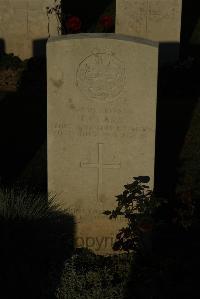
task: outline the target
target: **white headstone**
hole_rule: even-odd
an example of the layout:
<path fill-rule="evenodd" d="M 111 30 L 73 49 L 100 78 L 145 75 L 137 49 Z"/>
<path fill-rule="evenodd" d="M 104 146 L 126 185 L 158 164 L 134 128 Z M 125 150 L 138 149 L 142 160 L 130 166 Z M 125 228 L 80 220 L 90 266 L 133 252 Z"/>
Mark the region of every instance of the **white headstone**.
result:
<path fill-rule="evenodd" d="M 86 35 L 82 34 L 49 39 L 47 46 L 48 112 L 48 185 L 49 191 L 57 194 L 57 201 L 74 214 L 77 221 L 77 232 L 76 239 L 78 244 L 89 247 L 100 254 L 107 254 L 112 252 L 111 243 L 123 222 L 110 221 L 102 212 L 108 209 L 114 209 L 116 205 L 116 196 L 123 192 L 125 184 L 132 182 L 134 176 L 147 176 L 151 178 L 150 185 L 153 189 L 154 179 L 154 166 L 155 144 L 157 78 L 158 44 L 148 41 L 111 34 Z"/>
<path fill-rule="evenodd" d="M 0 41 L 3 40 L 4 44 L 4 51 L 7 53 L 12 53 L 22 59 L 26 59 L 35 56 L 44 54 L 45 46 L 46 41 L 49 35 L 57 35 L 57 23 L 56 16 L 54 15 L 47 16 L 46 6 L 53 7 L 55 0 L 0 0 Z"/>
<path fill-rule="evenodd" d="M 182 0 L 116 0 L 116 33 L 139 37 L 148 39 L 160 42 L 161 62 L 170 62 L 178 59 L 179 51 L 179 47 L 181 27 Z"/>
<path fill-rule="evenodd" d="M 180 41 L 181 18 L 182 4 L 182 0 L 116 0 L 116 32 L 118 33 L 141 37 L 160 42 L 176 42 Z"/>

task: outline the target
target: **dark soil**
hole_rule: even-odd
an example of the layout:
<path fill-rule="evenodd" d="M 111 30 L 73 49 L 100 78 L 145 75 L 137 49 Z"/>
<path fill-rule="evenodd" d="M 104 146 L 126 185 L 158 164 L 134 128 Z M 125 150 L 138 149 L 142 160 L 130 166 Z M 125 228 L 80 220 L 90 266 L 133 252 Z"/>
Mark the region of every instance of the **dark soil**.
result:
<path fill-rule="evenodd" d="M 10 69 L 12 68 L 6 69 L 1 69 L 0 67 L 0 93 L 5 92 L 16 92 L 20 81 L 21 75 L 22 77 L 23 68 L 15 69 Z"/>
<path fill-rule="evenodd" d="M 0 161 L 1 166 L 0 171 L 1 183 L 5 186 L 10 186 L 18 182 L 23 185 L 33 185 L 40 189 L 46 190 L 46 150 L 45 152 L 47 119 L 46 110 L 46 64 L 44 59 L 30 59 L 23 70 L 19 68 L 14 69 L 8 68 L 0 70 L 0 75 L 2 79 L 0 86 L 0 134 L 1 138 Z M 27 173 L 26 169 L 40 148 L 43 148 L 42 153 L 33 167 L 30 171 L 31 175 L 27 178 L 23 177 L 23 172 Z"/>

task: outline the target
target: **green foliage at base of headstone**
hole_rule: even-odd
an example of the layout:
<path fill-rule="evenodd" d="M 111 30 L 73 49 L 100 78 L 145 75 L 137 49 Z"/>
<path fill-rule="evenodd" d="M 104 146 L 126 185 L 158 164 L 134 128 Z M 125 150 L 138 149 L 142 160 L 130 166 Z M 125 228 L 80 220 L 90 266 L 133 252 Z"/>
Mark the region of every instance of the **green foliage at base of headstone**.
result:
<path fill-rule="evenodd" d="M 116 240 L 113 246 L 113 250 L 119 250 L 128 252 L 133 251 L 142 254 L 146 254 L 147 252 L 151 252 L 153 236 L 158 232 L 162 231 L 166 232 L 171 230 L 183 232 L 183 233 L 191 229 L 199 227 L 199 221 L 200 207 L 199 200 L 195 197 L 193 197 L 191 192 L 181 192 L 167 199 L 159 198 L 150 190 L 148 185 L 145 184 L 149 182 L 149 177 L 138 176 L 140 177 L 134 177 L 134 181 L 130 184 L 124 185 L 125 189 L 122 194 L 116 196 L 117 200 L 117 207 L 111 211 L 104 211 L 104 214 L 109 216 L 110 219 L 115 219 L 118 217 L 126 218 L 127 222 L 127 226 L 120 229 L 116 236 Z"/>
<path fill-rule="evenodd" d="M 117 255 L 105 257 L 104 256 L 96 255 L 89 250 L 88 249 L 80 248 L 74 254 L 65 264 L 65 265 L 59 287 L 56 293 L 56 299 L 63 299 L 67 298 L 74 299 L 99 299 L 103 298 L 105 299 L 124 298 L 124 293 L 129 275 L 132 261 L 132 256 L 127 254 Z"/>
<path fill-rule="evenodd" d="M 181 298 L 186 294 L 187 297 L 193 297 L 198 287 L 197 280 L 200 263 L 199 254 L 200 243 L 198 238 L 200 225 L 199 224 L 200 207 L 199 200 L 192 198 L 190 193 L 186 192 L 166 199 L 156 197 L 146 184 L 150 181 L 148 177 L 134 177 L 134 182 L 125 186 L 125 191 L 121 194 L 117 196 L 117 206 L 115 210 L 104 212 L 112 219 L 119 217 L 123 217 L 127 219 L 127 227 L 122 228 L 117 235 L 113 250 L 133 251 L 132 269 L 126 289 L 126 296 L 123 298 L 152 298 L 169 299 Z"/>
<path fill-rule="evenodd" d="M 150 177 L 140 176 L 138 177 L 134 177 L 133 183 L 125 185 L 125 189 L 123 193 L 117 196 L 117 206 L 115 210 L 109 211 L 105 211 L 104 214 L 109 216 L 110 219 L 115 219 L 118 217 L 126 218 L 127 222 L 127 227 L 122 228 L 116 236 L 116 240 L 113 247 L 114 250 L 133 251 L 131 250 L 137 251 L 142 245 L 143 240 L 142 235 L 150 233 L 155 225 L 153 215 L 155 209 L 159 207 L 161 203 L 153 196 L 153 192 L 149 188 L 149 186 L 145 183 L 149 183 Z"/>

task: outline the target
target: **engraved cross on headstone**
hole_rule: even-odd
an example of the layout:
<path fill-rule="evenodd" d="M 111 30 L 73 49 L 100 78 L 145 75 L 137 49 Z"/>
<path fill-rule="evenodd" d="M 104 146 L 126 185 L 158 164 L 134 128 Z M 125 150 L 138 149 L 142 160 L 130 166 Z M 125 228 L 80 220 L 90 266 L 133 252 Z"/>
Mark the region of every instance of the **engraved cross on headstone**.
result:
<path fill-rule="evenodd" d="M 100 200 L 102 195 L 103 177 L 103 169 L 119 169 L 121 165 L 120 163 L 116 163 L 110 164 L 112 163 L 107 164 L 104 164 L 103 161 L 103 145 L 104 144 L 100 143 L 98 145 L 98 162 L 96 163 L 88 163 L 88 161 L 81 162 L 81 167 L 86 168 L 97 168 L 98 170 L 98 176 L 97 193 L 97 198 L 98 202 Z"/>

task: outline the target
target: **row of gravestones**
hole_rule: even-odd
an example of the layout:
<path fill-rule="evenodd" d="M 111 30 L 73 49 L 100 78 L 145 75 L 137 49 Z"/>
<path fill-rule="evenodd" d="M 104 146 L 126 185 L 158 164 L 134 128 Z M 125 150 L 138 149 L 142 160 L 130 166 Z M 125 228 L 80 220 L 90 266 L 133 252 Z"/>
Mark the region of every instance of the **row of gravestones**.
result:
<path fill-rule="evenodd" d="M 125 184 L 132 182 L 133 177 L 142 176 L 150 176 L 150 186 L 153 190 L 154 182 L 156 111 L 158 60 L 158 43 L 140 37 L 158 40 L 162 37 L 162 41 L 178 41 L 180 36 L 180 26 L 181 4 L 179 0 L 133 0 L 129 1 L 119 0 L 117 4 L 117 17 L 116 30 L 118 34 L 91 34 L 69 35 L 49 39 L 47 46 L 48 111 L 48 190 L 56 194 L 56 201 L 74 215 L 76 224 L 76 245 L 89 247 L 99 254 L 108 254 L 113 253 L 111 247 L 118 229 L 124 225 L 123 221 L 112 221 L 102 214 L 104 210 L 113 209 L 116 204 L 115 196 L 121 193 Z M 140 6 L 139 14 L 135 15 L 134 5 Z M 147 17 L 142 16 L 148 11 Z M 137 26 L 133 26 L 136 20 Z"/>

